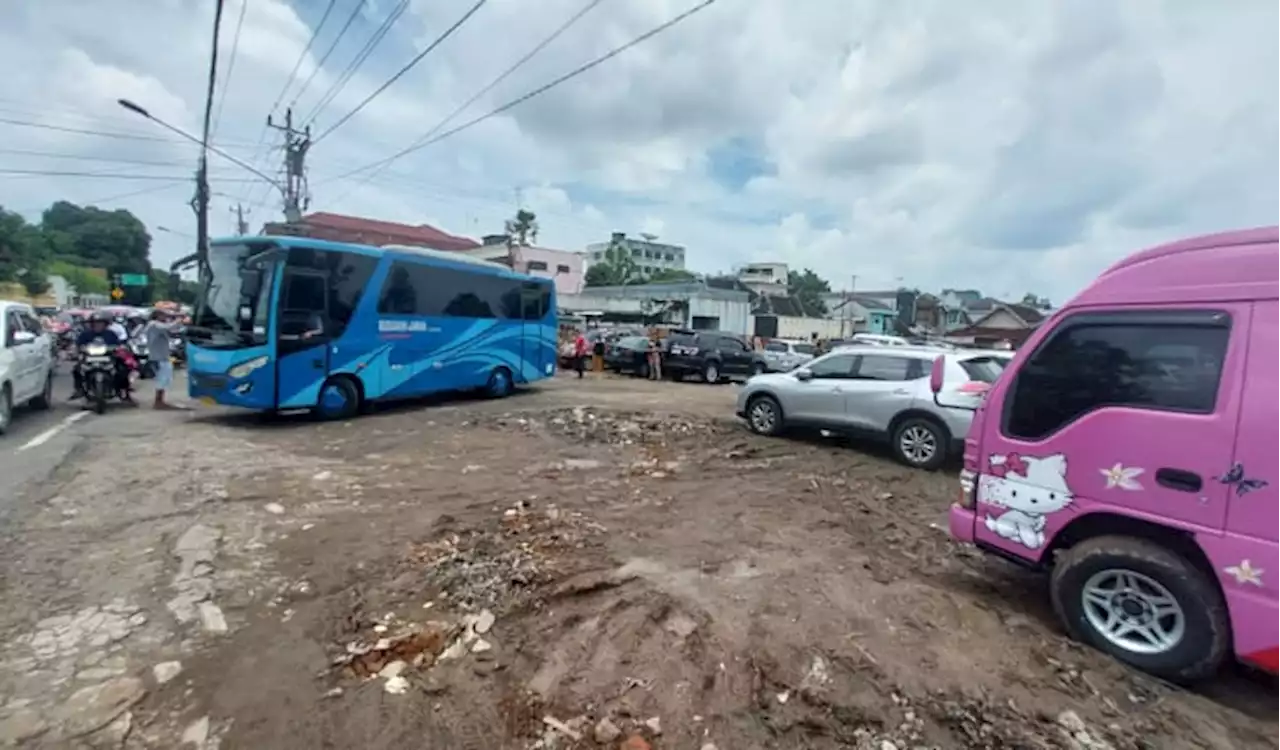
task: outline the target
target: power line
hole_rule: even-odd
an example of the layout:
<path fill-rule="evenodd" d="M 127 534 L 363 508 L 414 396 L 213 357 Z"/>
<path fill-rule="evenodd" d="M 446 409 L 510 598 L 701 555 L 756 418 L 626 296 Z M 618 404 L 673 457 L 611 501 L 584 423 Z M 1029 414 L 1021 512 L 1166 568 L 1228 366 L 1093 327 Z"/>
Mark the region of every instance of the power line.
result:
<path fill-rule="evenodd" d="M 188 163 L 183 161 L 158 161 L 138 160 L 54 152 L 0 148 L 0 154 L 6 154 L 20 156 L 40 157 L 54 159 L 101 162 L 145 166 L 182 166 Z"/>
<path fill-rule="evenodd" d="M 138 134 L 126 133 L 119 133 L 89 129 L 74 128 L 35 122 L 16 120 L 5 118 L 0 118 L 0 124 L 6 124 L 16 126 L 87 135 L 117 139 L 172 143 L 183 143 L 176 139 Z M 248 144 L 240 143 L 236 146 L 245 146 Z"/>
<path fill-rule="evenodd" d="M 268 113 L 269 115 L 275 113 L 284 99 L 297 73 L 336 4 L 336 0 L 329 0 L 318 24 L 315 26 L 307 43 L 295 62 L 293 67 L 282 88 L 270 107 Z M 262 160 L 261 151 L 270 128 L 268 124 L 264 123 L 254 147 L 253 156 L 251 160 L 255 165 Z M 252 185 L 244 191 L 246 199 L 252 191 Z"/>
<path fill-rule="evenodd" d="M 241 0 L 241 6 L 233 38 L 232 48 L 229 56 L 227 69 L 224 78 L 224 84 L 222 92 L 214 119 L 213 132 L 216 132 L 226 100 L 237 56 L 240 36 L 247 8 L 248 0 Z"/>
<path fill-rule="evenodd" d="M 408 154 L 434 144 L 509 110 L 554 88 L 582 74 L 674 26 L 713 4 L 716 0 L 704 0 L 701 3 L 607 53 L 588 62 L 550 82 L 532 90 L 487 113 L 403 150 L 396 154 L 347 173 L 335 179 L 343 179 L 350 176 L 394 161 Z"/>
<path fill-rule="evenodd" d="M 329 0 L 320 20 L 295 64 L 280 93 L 271 107 L 270 112 L 275 113 L 288 91 L 303 62 L 310 51 L 336 4 L 336 0 Z"/>
<path fill-rule="evenodd" d="M 369 39 L 329 89 L 303 118 L 307 125 L 313 124 L 315 120 L 321 113 L 340 93 L 358 70 L 382 41 L 399 18 L 403 15 L 409 4 L 409 0 L 401 0 L 398 4 L 374 32 Z"/>
<path fill-rule="evenodd" d="M 349 16 L 328 48 L 291 100 L 289 107 L 294 107 L 317 74 L 323 69 L 325 64 L 349 29 L 358 17 L 366 0 L 357 0 Z"/>
<path fill-rule="evenodd" d="M 415 66 L 473 16 L 489 0 L 477 0 L 463 16 L 436 38 L 433 42 L 347 114 L 341 118 L 333 125 L 314 139 L 313 145 L 321 142 L 329 135 L 348 121 L 379 95 Z"/>
<path fill-rule="evenodd" d="M 172 181 L 177 180 L 189 183 L 190 176 L 125 174 L 119 173 L 102 173 L 70 171 L 29 170 L 21 169 L 0 169 L 0 174 L 36 176 L 92 178 L 138 180 L 153 180 Z M 215 177 L 210 180 L 225 183 L 235 183 L 256 182 L 256 179 L 248 178 L 223 178 Z"/>
<path fill-rule="evenodd" d="M 563 34 L 589 12 L 604 0 L 591 0 L 523 56 L 415 141 L 409 148 L 413 148 L 428 140 L 469 107 L 500 84 Z M 392 162 L 389 161 L 378 166 L 361 181 L 345 192 L 336 202 L 340 201 L 352 192 L 373 179 Z"/>

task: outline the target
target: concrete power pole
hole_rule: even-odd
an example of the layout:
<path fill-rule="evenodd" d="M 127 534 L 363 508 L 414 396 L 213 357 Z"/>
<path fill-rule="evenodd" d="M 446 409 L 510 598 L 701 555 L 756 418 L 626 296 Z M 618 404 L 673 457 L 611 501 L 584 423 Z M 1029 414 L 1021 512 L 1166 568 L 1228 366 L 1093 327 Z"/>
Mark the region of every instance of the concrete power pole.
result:
<path fill-rule="evenodd" d="M 268 126 L 285 134 L 285 169 L 286 177 L 284 186 L 283 203 L 286 222 L 290 224 L 296 224 L 301 222 L 303 212 L 309 203 L 305 171 L 305 160 L 311 144 L 311 133 L 309 125 L 302 131 L 295 130 L 293 126 L 292 109 L 286 109 L 284 125 L 278 125 L 268 116 Z"/>

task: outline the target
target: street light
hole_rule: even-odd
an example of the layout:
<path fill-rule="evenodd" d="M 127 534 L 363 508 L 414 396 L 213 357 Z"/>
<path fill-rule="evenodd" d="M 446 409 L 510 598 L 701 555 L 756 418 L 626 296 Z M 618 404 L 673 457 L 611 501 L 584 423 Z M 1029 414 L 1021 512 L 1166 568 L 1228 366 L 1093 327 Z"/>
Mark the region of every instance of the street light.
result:
<path fill-rule="evenodd" d="M 147 119 L 189 141 L 201 146 L 243 168 L 277 188 L 282 189 L 280 183 L 274 178 L 260 171 L 251 165 L 224 151 L 156 117 L 143 107 L 127 99 L 118 99 L 118 104 L 127 110 Z"/>

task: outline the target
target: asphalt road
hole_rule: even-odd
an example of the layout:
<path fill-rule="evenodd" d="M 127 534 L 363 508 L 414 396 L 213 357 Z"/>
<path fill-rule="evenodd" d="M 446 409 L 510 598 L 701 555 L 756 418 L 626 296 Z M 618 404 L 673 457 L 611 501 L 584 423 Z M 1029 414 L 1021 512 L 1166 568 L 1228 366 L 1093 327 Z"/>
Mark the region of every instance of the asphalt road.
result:
<path fill-rule="evenodd" d="M 80 441 L 88 437 L 126 437 L 146 429 L 146 421 L 159 416 L 144 408 L 132 409 L 113 402 L 104 415 L 99 416 L 84 408 L 81 401 L 69 401 L 72 391 L 71 364 L 60 363 L 55 376 L 53 409 L 41 411 L 25 407 L 16 409 L 8 432 L 0 437 L 0 516 L 4 515 L 10 503 L 25 485 L 46 480 L 68 457 Z M 153 397 L 149 381 L 139 381 L 135 398 L 145 405 Z M 185 380 L 178 374 L 175 379 L 175 392 L 180 399 L 186 393 Z"/>

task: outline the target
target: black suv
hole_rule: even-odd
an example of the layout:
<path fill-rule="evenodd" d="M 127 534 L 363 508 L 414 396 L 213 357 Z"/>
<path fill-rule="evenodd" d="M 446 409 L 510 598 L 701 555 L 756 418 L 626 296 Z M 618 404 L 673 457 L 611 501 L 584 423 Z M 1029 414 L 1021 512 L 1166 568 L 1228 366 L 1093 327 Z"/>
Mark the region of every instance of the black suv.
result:
<path fill-rule="evenodd" d="M 663 344 L 663 372 L 677 380 L 692 375 L 697 375 L 707 383 L 718 383 L 732 377 L 746 377 L 766 371 L 766 364 L 762 355 L 752 349 L 741 337 L 725 332 L 676 329 L 670 331 Z"/>

